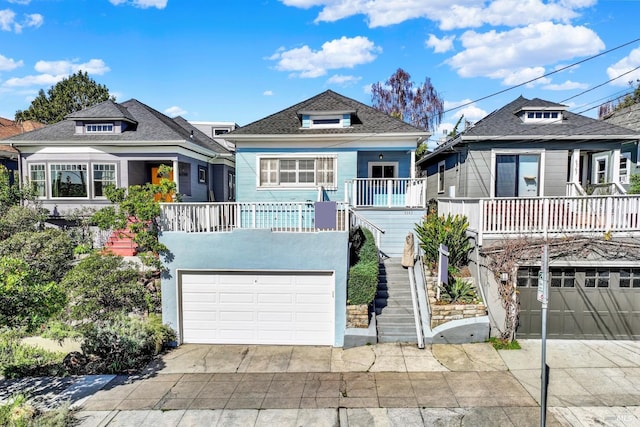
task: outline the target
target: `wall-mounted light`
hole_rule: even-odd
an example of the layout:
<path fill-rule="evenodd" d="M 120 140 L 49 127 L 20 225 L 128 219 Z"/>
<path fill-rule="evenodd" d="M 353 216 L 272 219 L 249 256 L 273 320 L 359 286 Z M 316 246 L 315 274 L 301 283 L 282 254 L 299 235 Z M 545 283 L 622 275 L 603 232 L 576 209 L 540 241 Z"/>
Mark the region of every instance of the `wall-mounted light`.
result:
<path fill-rule="evenodd" d="M 509 273 L 505 272 L 502 272 L 500 276 L 500 280 L 503 282 L 507 282 L 509 279 Z"/>
<path fill-rule="evenodd" d="M 384 157 L 382 153 L 380 153 L 378 157 L 379 157 L 379 160 L 383 160 L 383 156 Z"/>

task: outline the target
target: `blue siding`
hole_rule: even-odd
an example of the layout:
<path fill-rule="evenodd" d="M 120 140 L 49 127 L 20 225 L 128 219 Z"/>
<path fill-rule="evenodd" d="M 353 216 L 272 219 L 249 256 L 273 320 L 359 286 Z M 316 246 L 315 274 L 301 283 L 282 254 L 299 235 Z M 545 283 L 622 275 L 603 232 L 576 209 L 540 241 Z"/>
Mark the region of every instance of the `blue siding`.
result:
<path fill-rule="evenodd" d="M 357 153 L 351 150 L 347 151 L 341 151 L 331 149 L 309 149 L 292 151 L 280 150 L 263 150 L 259 151 L 247 150 L 240 150 L 236 151 L 237 202 L 279 202 L 302 201 L 317 201 L 318 193 L 317 188 L 293 189 L 282 190 L 276 187 L 270 188 L 258 189 L 257 173 L 259 173 L 257 159 L 262 154 L 276 155 L 280 153 L 289 155 L 298 152 L 302 154 L 337 154 L 337 174 L 336 178 L 337 188 L 333 190 L 325 190 L 324 199 L 334 201 L 345 201 L 344 189 L 345 181 L 355 177 Z"/>
<path fill-rule="evenodd" d="M 409 178 L 410 176 L 411 159 L 410 154 L 407 153 L 407 149 L 403 149 L 402 151 L 388 151 L 384 150 L 370 151 L 360 151 L 358 155 L 357 176 L 359 178 L 368 178 L 368 166 L 370 162 L 398 162 L 398 178 Z M 383 160 L 379 159 L 379 154 L 383 154 Z"/>
<path fill-rule="evenodd" d="M 348 232 L 296 233 L 274 233 L 268 230 L 236 230 L 230 233 L 188 233 L 166 232 L 161 235 L 160 242 L 166 245 L 174 257 L 165 264 L 168 270 L 162 279 L 162 299 L 163 321 L 175 328 L 178 324 L 178 301 L 176 277 L 176 269 L 213 269 L 291 271 L 332 271 L 335 275 L 335 347 L 343 346 L 344 333 L 346 326 L 346 289 L 348 265 Z"/>

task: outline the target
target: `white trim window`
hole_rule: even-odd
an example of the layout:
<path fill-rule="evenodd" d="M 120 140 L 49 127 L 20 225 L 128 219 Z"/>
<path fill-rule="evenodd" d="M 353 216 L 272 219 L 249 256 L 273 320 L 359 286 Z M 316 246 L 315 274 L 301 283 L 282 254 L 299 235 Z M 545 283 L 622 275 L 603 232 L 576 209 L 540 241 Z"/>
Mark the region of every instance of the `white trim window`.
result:
<path fill-rule="evenodd" d="M 88 198 L 88 187 L 87 183 L 88 179 L 87 168 L 87 164 L 82 163 L 80 164 L 49 164 L 51 192 L 51 198 Z"/>
<path fill-rule="evenodd" d="M 626 152 L 621 154 L 620 158 L 619 175 L 619 180 L 621 184 L 629 184 L 630 180 L 629 175 L 629 166 L 631 163 L 630 157 L 631 153 Z"/>
<path fill-rule="evenodd" d="M 104 190 L 107 185 L 111 185 L 116 186 L 116 165 L 111 163 L 93 163 L 93 175 L 92 179 L 93 189 L 93 197 L 105 197 Z"/>
<path fill-rule="evenodd" d="M 37 197 L 46 197 L 47 193 L 46 188 L 46 164 L 29 164 L 29 179 L 32 187 Z"/>
<path fill-rule="evenodd" d="M 111 123 L 91 123 L 85 125 L 85 133 L 113 133 L 114 131 L 114 125 Z"/>
<path fill-rule="evenodd" d="M 320 186 L 332 188 L 336 188 L 336 158 L 332 156 L 328 157 L 304 156 L 296 156 L 294 157 L 263 157 L 259 158 L 258 187 L 303 188 L 314 188 Z"/>

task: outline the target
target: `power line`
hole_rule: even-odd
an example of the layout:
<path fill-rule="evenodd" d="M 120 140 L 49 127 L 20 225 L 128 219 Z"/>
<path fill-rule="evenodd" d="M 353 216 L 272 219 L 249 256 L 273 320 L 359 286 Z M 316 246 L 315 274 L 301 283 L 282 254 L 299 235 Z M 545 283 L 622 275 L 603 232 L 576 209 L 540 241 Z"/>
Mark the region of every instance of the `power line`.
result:
<path fill-rule="evenodd" d="M 443 111 L 443 115 L 450 112 L 472 104 L 498 95 L 526 85 L 538 80 L 560 72 L 570 68 L 607 54 L 636 42 L 640 41 L 640 37 L 615 47 L 579 61 L 555 70 L 524 82 L 493 93 L 465 103 L 450 109 Z"/>

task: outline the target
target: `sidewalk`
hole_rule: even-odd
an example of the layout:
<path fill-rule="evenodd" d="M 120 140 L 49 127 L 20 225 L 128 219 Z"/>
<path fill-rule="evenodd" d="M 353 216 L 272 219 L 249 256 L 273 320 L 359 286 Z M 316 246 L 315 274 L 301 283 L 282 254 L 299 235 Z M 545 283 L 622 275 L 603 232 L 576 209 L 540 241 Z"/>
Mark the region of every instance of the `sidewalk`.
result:
<path fill-rule="evenodd" d="M 413 345 L 381 344 L 344 350 L 327 347 L 255 346 L 206 346 L 184 345 L 166 354 L 139 377 L 118 376 L 100 390 L 74 403 L 83 426 L 195 426 L 204 425 L 273 426 L 368 426 L 401 425 L 538 426 L 540 411 L 540 340 L 522 340 L 522 350 L 496 351 L 488 344 L 434 345 L 422 350 Z M 640 426 L 640 343 L 631 341 L 551 341 L 547 341 L 547 362 L 550 367 L 547 426 L 585 426 L 589 425 Z"/>

